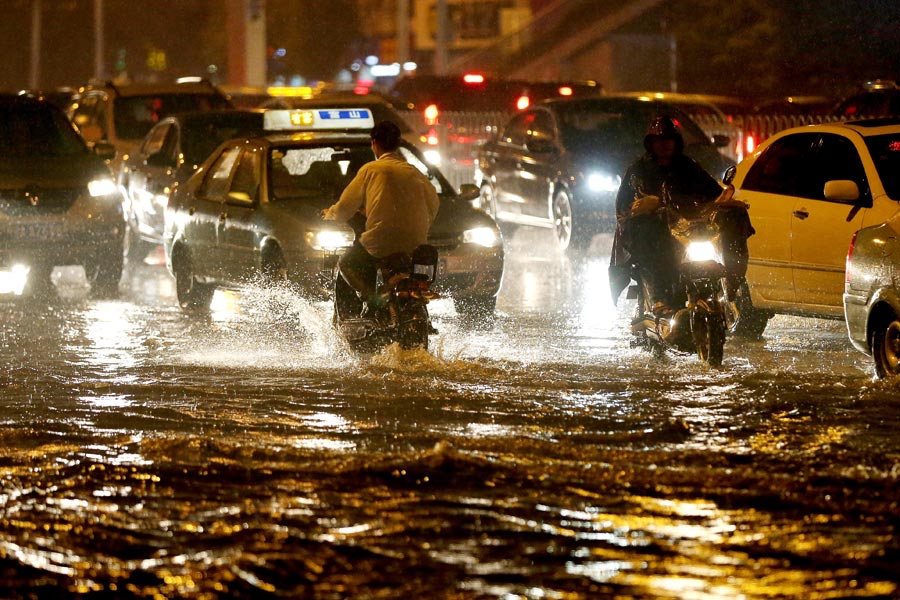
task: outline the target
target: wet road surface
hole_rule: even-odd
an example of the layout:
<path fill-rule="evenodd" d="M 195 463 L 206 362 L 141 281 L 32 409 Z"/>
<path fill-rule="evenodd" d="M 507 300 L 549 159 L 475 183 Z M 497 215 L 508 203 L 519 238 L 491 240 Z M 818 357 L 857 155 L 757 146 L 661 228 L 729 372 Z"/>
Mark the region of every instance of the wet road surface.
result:
<path fill-rule="evenodd" d="M 217 295 L 213 314 L 201 319 L 184 316 L 175 304 L 172 280 L 158 262 L 128 269 L 118 301 L 92 300 L 78 270 L 56 270 L 61 298 L 49 303 L 0 303 L 0 401 L 2 408 L 0 480 L 0 597 L 9 598 L 561 598 L 896 598 L 900 592 L 900 435 L 900 383 L 873 381 L 869 359 L 850 348 L 843 322 L 776 317 L 760 342 L 728 342 L 723 369 L 710 369 L 691 357 L 656 358 L 628 344 L 629 301 L 609 302 L 603 239 L 581 260 L 566 260 L 536 245 L 540 233 L 520 232 L 508 238 L 508 266 L 495 324 L 478 327 L 460 325 L 450 302 L 432 304 L 437 329 L 431 350 L 354 356 L 331 333 L 328 305 L 308 302 L 287 289 Z"/>

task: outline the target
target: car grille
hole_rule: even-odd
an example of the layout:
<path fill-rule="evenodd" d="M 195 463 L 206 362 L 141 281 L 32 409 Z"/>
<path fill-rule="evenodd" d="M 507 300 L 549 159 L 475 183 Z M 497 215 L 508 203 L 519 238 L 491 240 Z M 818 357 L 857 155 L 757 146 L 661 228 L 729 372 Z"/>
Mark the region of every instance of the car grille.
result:
<path fill-rule="evenodd" d="M 66 213 L 85 189 L 81 187 L 75 188 L 50 188 L 28 187 L 30 188 L 0 190 L 0 211 L 14 217 L 23 217 Z"/>

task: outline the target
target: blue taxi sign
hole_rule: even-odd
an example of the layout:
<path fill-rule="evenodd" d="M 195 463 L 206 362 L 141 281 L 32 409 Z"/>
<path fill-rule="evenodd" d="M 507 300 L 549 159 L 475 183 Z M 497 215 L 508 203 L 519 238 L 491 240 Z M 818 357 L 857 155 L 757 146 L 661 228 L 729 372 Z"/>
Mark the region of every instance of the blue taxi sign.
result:
<path fill-rule="evenodd" d="M 369 130 L 375 125 L 370 109 L 360 108 L 336 108 L 268 110 L 264 114 L 264 129 L 272 131 L 304 131 L 327 130 Z"/>

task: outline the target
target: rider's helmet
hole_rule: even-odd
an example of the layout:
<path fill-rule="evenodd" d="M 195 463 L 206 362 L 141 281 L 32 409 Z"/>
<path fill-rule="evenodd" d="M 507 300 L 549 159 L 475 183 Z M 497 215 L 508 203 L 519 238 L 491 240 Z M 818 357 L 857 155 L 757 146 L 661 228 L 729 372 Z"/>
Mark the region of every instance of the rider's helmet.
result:
<path fill-rule="evenodd" d="M 676 140 L 678 153 L 683 152 L 684 144 L 678 121 L 667 115 L 657 115 L 652 120 L 645 136 L 644 141 L 645 149 L 651 153 L 651 142 L 656 137 L 668 137 Z"/>

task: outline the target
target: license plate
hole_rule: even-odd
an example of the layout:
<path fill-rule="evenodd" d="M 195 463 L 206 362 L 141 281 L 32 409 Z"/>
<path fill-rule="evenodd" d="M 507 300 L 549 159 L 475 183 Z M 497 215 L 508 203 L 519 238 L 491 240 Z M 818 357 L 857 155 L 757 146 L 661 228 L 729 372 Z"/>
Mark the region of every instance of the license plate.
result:
<path fill-rule="evenodd" d="M 59 223 L 26 223 L 13 226 L 11 232 L 11 237 L 16 240 L 35 241 L 58 241 L 66 238 L 66 230 L 63 224 Z"/>

